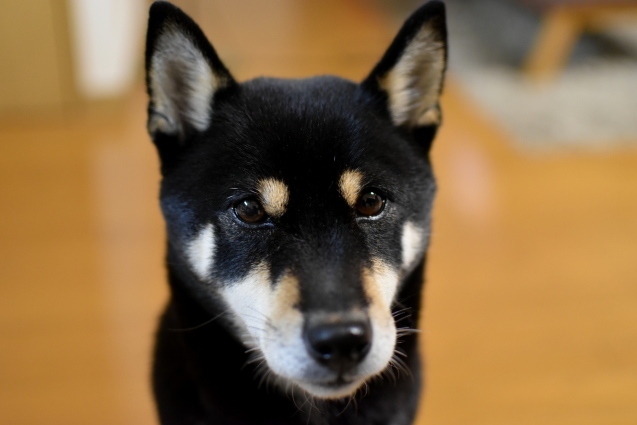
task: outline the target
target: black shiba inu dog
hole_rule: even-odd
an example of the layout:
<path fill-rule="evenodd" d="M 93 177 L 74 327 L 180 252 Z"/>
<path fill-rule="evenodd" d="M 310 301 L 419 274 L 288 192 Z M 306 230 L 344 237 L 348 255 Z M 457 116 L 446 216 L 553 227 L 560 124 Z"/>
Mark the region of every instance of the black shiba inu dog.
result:
<path fill-rule="evenodd" d="M 364 424 L 411 425 L 419 399 L 420 375 L 416 328 L 435 184 L 427 153 L 442 118 L 438 103 L 446 65 L 446 34 L 444 4 L 432 0 L 412 14 L 371 74 L 360 84 L 330 76 L 293 80 L 261 78 L 237 84 L 197 25 L 174 5 L 158 1 L 151 6 L 147 42 L 148 128 L 162 161 L 161 205 L 168 229 L 167 260 L 172 297 L 159 327 L 154 369 L 154 391 L 162 424 L 277 425 Z"/>

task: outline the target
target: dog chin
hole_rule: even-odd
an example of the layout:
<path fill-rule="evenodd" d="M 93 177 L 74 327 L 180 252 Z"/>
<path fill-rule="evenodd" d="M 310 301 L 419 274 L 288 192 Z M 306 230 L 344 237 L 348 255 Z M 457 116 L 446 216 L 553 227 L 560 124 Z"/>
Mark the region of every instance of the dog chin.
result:
<path fill-rule="evenodd" d="M 301 381 L 303 382 L 295 382 L 297 386 L 315 398 L 332 400 L 346 398 L 354 395 L 359 388 L 364 384 L 365 379 L 356 379 L 358 380 L 348 381 L 316 382 Z"/>

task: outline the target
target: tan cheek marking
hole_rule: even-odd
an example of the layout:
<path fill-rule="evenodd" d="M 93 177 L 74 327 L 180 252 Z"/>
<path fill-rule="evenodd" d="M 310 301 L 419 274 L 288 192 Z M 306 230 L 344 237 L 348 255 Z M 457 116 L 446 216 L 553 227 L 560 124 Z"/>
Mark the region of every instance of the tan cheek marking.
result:
<path fill-rule="evenodd" d="M 363 283 L 365 291 L 369 301 L 369 313 L 372 320 L 389 327 L 393 321 L 391 313 L 391 306 L 397 289 L 398 277 L 397 273 L 389 266 L 379 260 L 374 260 L 372 268 L 363 270 Z"/>
<path fill-rule="evenodd" d="M 267 214 L 273 217 L 280 217 L 285 213 L 289 197 L 288 187 L 282 181 L 272 178 L 259 180 L 257 188 L 260 195 L 265 210 Z"/>
<path fill-rule="evenodd" d="M 360 171 L 352 170 L 346 170 L 341 176 L 339 182 L 339 189 L 342 195 L 350 207 L 354 208 L 358 199 L 358 197 L 362 188 L 363 175 Z"/>
<path fill-rule="evenodd" d="M 299 339 L 303 325 L 303 315 L 298 307 L 300 299 L 299 280 L 288 271 L 283 276 L 277 283 L 274 290 L 271 294 L 267 316 L 266 336 L 263 342 L 264 346 L 270 348 L 269 352 L 271 356 L 275 354 L 281 349 L 276 347 L 276 344 L 292 344 Z M 277 343 L 272 341 L 280 341 Z"/>
<path fill-rule="evenodd" d="M 276 285 L 270 316 L 270 319 L 275 322 L 298 312 L 297 306 L 298 306 L 300 299 L 299 282 L 298 278 L 293 275 L 289 272 L 286 272 Z"/>

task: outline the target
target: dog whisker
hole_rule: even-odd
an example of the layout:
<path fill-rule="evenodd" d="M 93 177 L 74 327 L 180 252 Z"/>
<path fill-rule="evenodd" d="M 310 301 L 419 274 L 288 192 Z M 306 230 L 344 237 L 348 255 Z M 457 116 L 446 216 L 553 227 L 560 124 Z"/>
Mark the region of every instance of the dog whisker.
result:
<path fill-rule="evenodd" d="M 274 330 L 276 330 L 276 328 L 269 317 L 267 315 L 253 307 L 250 307 L 252 311 L 261 317 L 244 314 L 246 317 L 250 317 L 256 320 L 260 320 L 264 324 Z"/>
<path fill-rule="evenodd" d="M 403 353 L 396 349 L 390 361 L 390 365 L 399 373 L 404 375 L 413 378 L 411 371 L 403 359 L 400 358 L 399 355 L 405 357 L 407 356 Z"/>
<path fill-rule="evenodd" d="M 405 314 L 404 316 L 400 317 L 395 317 L 395 323 L 397 324 L 404 321 L 409 320 L 411 319 L 412 315 L 410 314 Z"/>
<path fill-rule="evenodd" d="M 266 360 L 264 355 L 256 355 L 255 357 L 245 362 L 246 365 L 250 365 L 258 362 L 262 362 Z"/>
<path fill-rule="evenodd" d="M 310 407 L 308 412 L 306 416 L 307 416 L 306 425 L 310 425 L 310 422 L 312 418 L 312 410 L 313 406 L 314 405 L 310 404 Z"/>
<path fill-rule="evenodd" d="M 166 329 L 167 331 L 172 332 L 184 332 L 193 331 L 201 328 L 215 321 L 227 313 L 228 313 L 228 310 L 226 310 L 206 321 L 198 325 L 192 327 L 186 328 L 170 328 Z"/>
<path fill-rule="evenodd" d="M 260 327 L 250 325 L 245 327 L 249 328 L 248 329 L 256 331 L 263 332 L 265 333 L 266 331 L 265 329 Z"/>
<path fill-rule="evenodd" d="M 407 327 L 400 327 L 402 328 L 397 328 L 396 333 L 398 338 L 408 335 L 409 335 L 422 332 L 421 331 L 420 329 L 419 329 Z"/>
<path fill-rule="evenodd" d="M 296 402 L 295 392 L 294 390 L 290 390 L 290 388 L 288 385 L 288 390 L 293 403 L 297 409 L 298 410 L 302 412 L 304 411 L 302 409 L 303 405 L 300 405 L 300 407 L 297 401 Z"/>
<path fill-rule="evenodd" d="M 396 351 L 395 349 L 394 354 L 405 358 L 408 357 L 407 354 L 401 351 L 397 350 Z"/>
<path fill-rule="evenodd" d="M 406 307 L 399 310 L 393 311 L 392 314 L 393 317 L 396 317 L 401 314 L 405 314 L 405 313 L 410 311 L 411 309 L 411 307 Z"/>
<path fill-rule="evenodd" d="M 309 394 L 305 393 L 305 396 L 308 401 L 309 406 L 309 410 L 307 414 L 307 424 L 310 424 L 311 418 L 318 416 L 323 417 L 324 413 L 321 407 L 321 402 L 315 399 Z"/>
<path fill-rule="evenodd" d="M 340 412 L 335 415 L 337 417 L 341 416 L 348 408 L 352 403 L 352 402 L 354 399 L 354 395 L 348 397 L 348 400 L 345 406 Z"/>
<path fill-rule="evenodd" d="M 393 358 L 391 361 L 390 359 L 388 366 L 383 372 L 383 374 L 387 376 L 391 381 L 394 386 L 397 382 L 398 376 L 397 377 L 396 369 L 393 362 Z"/>
<path fill-rule="evenodd" d="M 353 406 L 354 411 L 357 412 L 358 410 L 358 401 L 356 397 L 355 398 L 356 394 L 351 395 L 351 399 Z M 364 395 L 367 395 L 368 391 L 368 387 L 366 383 L 365 382 L 366 394 Z"/>
<path fill-rule="evenodd" d="M 268 368 L 264 358 L 263 361 L 256 366 L 255 373 L 255 378 L 258 378 L 258 388 L 262 388 L 265 383 L 266 389 L 269 389 L 269 385 L 272 378 L 272 373 L 269 368 Z"/>

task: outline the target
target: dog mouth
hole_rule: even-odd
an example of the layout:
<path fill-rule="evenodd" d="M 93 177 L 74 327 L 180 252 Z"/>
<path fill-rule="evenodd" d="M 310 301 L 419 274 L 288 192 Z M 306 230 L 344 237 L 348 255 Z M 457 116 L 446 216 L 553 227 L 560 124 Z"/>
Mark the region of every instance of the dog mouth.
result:
<path fill-rule="evenodd" d="M 298 386 L 315 397 L 327 399 L 337 399 L 351 396 L 363 383 L 365 379 L 354 379 L 340 376 L 335 379 L 326 381 L 301 381 L 297 382 Z"/>
<path fill-rule="evenodd" d="M 314 384 L 317 385 L 322 386 L 328 388 L 335 388 L 335 389 L 350 385 L 351 384 L 355 382 L 355 380 L 354 379 L 350 379 L 340 376 L 335 379 L 331 381 L 316 383 Z"/>

